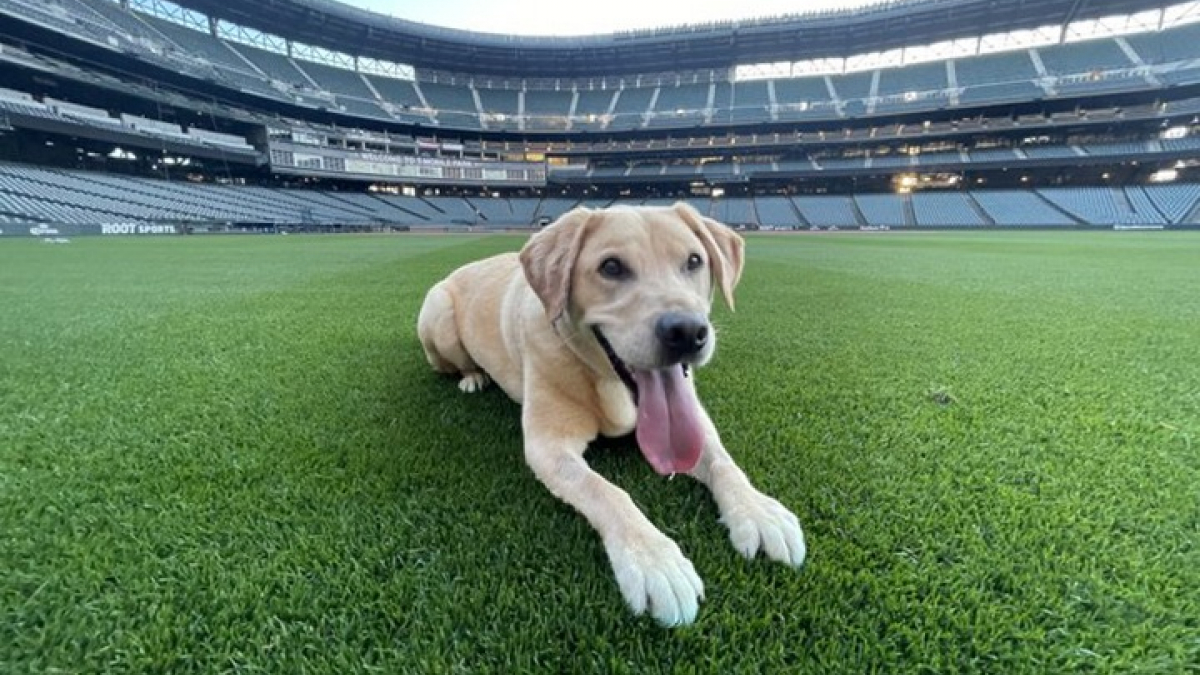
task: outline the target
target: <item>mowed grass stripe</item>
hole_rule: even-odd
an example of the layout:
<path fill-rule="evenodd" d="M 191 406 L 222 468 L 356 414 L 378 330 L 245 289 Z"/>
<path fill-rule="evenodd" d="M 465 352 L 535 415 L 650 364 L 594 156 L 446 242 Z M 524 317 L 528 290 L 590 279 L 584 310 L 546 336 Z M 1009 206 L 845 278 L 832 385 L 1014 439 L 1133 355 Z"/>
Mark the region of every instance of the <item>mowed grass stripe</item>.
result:
<path fill-rule="evenodd" d="M 460 263 L 521 245 L 515 237 L 281 237 L 79 241 L 63 247 L 4 241 L 0 257 L 0 565 L 0 672 L 512 672 L 520 670 L 886 672 L 1186 672 L 1200 664 L 1199 458 L 1200 374 L 1195 357 L 1199 249 L 1190 235 L 971 233 L 887 236 L 753 237 L 736 313 L 717 310 L 722 346 L 699 386 L 730 447 L 756 483 L 796 510 L 810 537 L 811 562 L 801 573 L 736 557 L 704 491 L 689 480 L 655 477 L 628 441 L 603 441 L 588 456 L 694 559 L 709 593 L 696 626 L 671 632 L 626 615 L 601 546 L 584 521 L 550 497 L 523 466 L 517 408 L 495 390 L 470 398 L 427 370 L 412 328 L 425 289 Z"/>

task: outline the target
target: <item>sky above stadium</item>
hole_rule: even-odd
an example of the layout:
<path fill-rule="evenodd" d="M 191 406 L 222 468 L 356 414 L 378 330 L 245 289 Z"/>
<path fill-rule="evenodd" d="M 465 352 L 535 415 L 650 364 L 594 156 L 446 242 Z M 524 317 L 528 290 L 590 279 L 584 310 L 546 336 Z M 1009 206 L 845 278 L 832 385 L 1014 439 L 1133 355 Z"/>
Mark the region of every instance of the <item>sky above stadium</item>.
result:
<path fill-rule="evenodd" d="M 626 30 L 802 13 L 878 4 L 879 0 L 758 0 L 738 2 L 729 0 L 703 0 L 655 2 L 623 0 L 530 0 L 520 2 L 502 2 L 495 0 L 342 0 L 348 4 L 400 18 L 435 25 L 489 33 L 558 36 L 609 33 Z"/>

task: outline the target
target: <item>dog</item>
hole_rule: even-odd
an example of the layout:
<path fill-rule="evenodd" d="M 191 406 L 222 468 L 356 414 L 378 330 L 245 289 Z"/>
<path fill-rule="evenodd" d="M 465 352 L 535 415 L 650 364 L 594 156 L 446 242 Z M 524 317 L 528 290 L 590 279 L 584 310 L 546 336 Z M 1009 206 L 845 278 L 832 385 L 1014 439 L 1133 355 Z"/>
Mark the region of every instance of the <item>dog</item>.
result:
<path fill-rule="evenodd" d="M 418 336 L 432 368 L 458 377 L 462 392 L 477 392 L 493 381 L 521 406 L 525 461 L 548 491 L 580 512 L 601 536 L 621 593 L 634 614 L 646 613 L 667 626 L 694 622 L 704 590 L 703 583 L 676 543 L 656 528 L 625 493 L 590 468 L 583 457 L 589 443 L 599 435 L 618 437 L 634 433 L 644 458 L 659 475 L 688 474 L 709 487 L 736 551 L 751 559 L 761 550 L 769 558 L 799 567 L 807 556 L 804 535 L 796 517 L 777 501 L 758 491 L 724 448 L 715 426 L 697 398 L 693 377 L 714 355 L 717 337 L 708 317 L 717 290 L 731 309 L 744 262 L 744 240 L 734 231 L 681 202 L 671 207 L 576 208 L 532 236 L 520 252 L 500 255 L 464 266 L 429 290 L 417 320 Z"/>

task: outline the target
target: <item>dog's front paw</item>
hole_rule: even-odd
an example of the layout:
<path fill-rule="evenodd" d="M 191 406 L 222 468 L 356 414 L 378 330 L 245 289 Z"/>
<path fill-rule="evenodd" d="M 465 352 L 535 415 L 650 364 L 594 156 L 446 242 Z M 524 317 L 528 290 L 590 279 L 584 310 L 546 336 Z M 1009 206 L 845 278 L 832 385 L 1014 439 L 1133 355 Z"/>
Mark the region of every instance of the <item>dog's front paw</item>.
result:
<path fill-rule="evenodd" d="M 640 615 L 648 611 L 650 615 L 663 625 L 670 626 L 692 623 L 697 615 L 699 602 L 703 597 L 703 583 L 696 573 L 692 564 L 682 553 L 676 543 L 658 531 L 647 533 L 606 542 L 607 552 L 622 594 L 634 613 Z"/>
<path fill-rule="evenodd" d="M 753 559 L 759 550 L 763 550 L 769 558 L 795 566 L 803 565 L 806 555 L 806 547 L 803 532 L 796 516 L 774 499 L 752 489 L 744 496 L 728 507 L 722 515 L 722 522 L 728 527 L 733 545 L 744 557 Z"/>

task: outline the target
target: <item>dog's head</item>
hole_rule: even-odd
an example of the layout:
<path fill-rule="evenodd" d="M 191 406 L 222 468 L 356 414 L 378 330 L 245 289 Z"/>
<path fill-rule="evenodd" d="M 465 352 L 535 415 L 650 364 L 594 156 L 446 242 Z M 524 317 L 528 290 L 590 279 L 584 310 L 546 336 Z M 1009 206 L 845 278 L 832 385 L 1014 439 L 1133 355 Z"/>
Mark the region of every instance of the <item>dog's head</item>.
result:
<path fill-rule="evenodd" d="M 689 367 L 706 365 L 714 353 L 716 337 L 708 316 L 718 288 L 730 308 L 744 262 L 742 238 L 724 225 L 703 216 L 689 205 L 680 202 L 673 207 L 650 208 L 576 209 L 532 237 L 519 255 L 527 281 L 541 300 L 551 321 L 567 321 L 595 340 L 606 355 L 614 371 L 627 383 L 638 400 L 640 416 L 679 417 L 684 425 L 677 428 L 665 423 L 659 433 L 690 438 L 660 441 L 644 440 L 642 423 L 638 431 L 641 444 L 687 446 L 684 458 L 647 456 L 659 471 L 689 470 L 690 455 L 699 456 L 698 424 L 689 424 L 687 417 L 699 415 L 690 383 L 683 382 Z"/>

